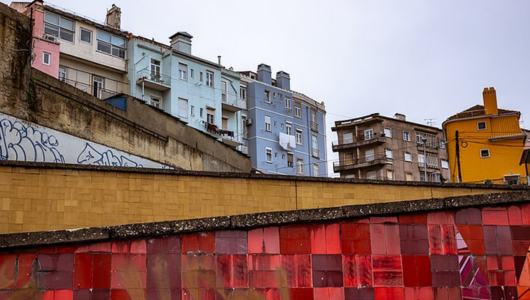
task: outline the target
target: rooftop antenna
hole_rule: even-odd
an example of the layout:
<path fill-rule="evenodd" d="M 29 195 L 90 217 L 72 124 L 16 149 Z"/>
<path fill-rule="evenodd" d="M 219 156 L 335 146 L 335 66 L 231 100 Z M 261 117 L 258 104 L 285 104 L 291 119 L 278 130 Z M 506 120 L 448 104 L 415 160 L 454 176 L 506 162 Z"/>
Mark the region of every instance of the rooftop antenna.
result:
<path fill-rule="evenodd" d="M 435 124 L 436 126 L 436 121 L 435 123 L 436 118 L 428 118 L 423 120 L 427 121 L 426 122 L 428 126 L 434 127 Z"/>

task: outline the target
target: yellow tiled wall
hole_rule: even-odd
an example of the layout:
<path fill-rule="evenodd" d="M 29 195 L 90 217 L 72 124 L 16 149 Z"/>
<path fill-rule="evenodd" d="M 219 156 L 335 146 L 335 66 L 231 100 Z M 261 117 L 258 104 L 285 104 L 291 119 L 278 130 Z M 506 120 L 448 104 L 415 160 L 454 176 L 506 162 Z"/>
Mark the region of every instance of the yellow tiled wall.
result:
<path fill-rule="evenodd" d="M 14 166 L 0 166 L 0 233 L 52 230 L 183 219 L 273 211 L 292 210 L 417 199 L 422 199 L 506 191 L 501 189 L 487 189 L 464 187 L 438 187 L 403 185 L 389 185 L 320 181 L 286 180 L 279 178 L 268 179 L 258 178 L 234 178 L 173 174 L 158 174 L 128 171 L 123 172 L 68 169 L 31 168 Z"/>

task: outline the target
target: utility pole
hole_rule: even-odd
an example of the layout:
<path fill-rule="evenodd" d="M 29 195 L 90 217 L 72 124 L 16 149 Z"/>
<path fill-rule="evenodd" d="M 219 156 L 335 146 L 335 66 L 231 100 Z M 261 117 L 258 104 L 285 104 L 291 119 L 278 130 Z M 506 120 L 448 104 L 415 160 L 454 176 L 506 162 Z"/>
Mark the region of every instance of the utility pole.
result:
<path fill-rule="evenodd" d="M 461 167 L 460 160 L 460 151 L 459 146 L 460 148 L 459 136 L 459 132 L 457 129 L 455 133 L 456 141 L 456 156 L 457 160 L 458 176 L 458 182 L 461 183 L 462 183 Z"/>

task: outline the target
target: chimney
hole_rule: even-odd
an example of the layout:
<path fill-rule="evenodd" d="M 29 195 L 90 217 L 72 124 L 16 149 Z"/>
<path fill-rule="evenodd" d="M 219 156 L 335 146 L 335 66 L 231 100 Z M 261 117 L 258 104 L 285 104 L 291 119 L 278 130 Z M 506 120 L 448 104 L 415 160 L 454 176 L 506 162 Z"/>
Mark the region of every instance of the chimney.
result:
<path fill-rule="evenodd" d="M 283 71 L 279 71 L 276 75 L 276 83 L 277 87 L 288 90 L 290 90 L 290 75 L 287 73 Z"/>
<path fill-rule="evenodd" d="M 271 67 L 265 64 L 262 64 L 258 65 L 257 76 L 258 74 L 258 81 L 271 85 L 272 84 L 271 71 Z"/>
<path fill-rule="evenodd" d="M 111 9 L 107 11 L 106 19 L 105 24 L 113 28 L 120 30 L 121 26 L 121 9 L 114 4 L 113 3 Z"/>
<path fill-rule="evenodd" d="M 189 54 L 191 54 L 191 41 L 193 37 L 193 36 L 186 32 L 181 31 L 169 37 L 172 49 Z"/>
<path fill-rule="evenodd" d="M 406 121 L 406 116 L 404 114 L 396 113 L 394 117 L 395 119 L 403 121 Z"/>
<path fill-rule="evenodd" d="M 484 106 L 485 114 L 488 115 L 498 115 L 498 111 L 496 93 L 495 89 L 492 87 L 488 88 L 484 88 L 483 94 Z"/>

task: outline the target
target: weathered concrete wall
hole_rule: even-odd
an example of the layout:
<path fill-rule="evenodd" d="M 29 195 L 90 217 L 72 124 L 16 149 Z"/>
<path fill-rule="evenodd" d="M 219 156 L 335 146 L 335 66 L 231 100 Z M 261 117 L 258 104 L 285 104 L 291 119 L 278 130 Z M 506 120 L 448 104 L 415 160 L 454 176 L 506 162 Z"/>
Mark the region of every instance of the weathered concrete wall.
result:
<path fill-rule="evenodd" d="M 252 215 L 67 231 L 0 235 L 0 269 L 2 273 L 2 296 L 11 299 L 34 299 L 38 294 L 45 299 L 170 299 L 218 300 L 239 299 L 270 300 L 399 300 L 416 299 L 457 300 L 475 299 L 508 300 L 529 300 L 530 274 L 528 250 L 530 245 L 530 192 L 459 197 L 306 211 L 267 213 L 268 222 L 263 222 L 263 214 Z"/>
<path fill-rule="evenodd" d="M 215 139 L 190 127 L 169 115 L 138 100 L 131 98 L 127 98 L 127 111 L 123 111 L 71 86 L 30 67 L 29 61 L 30 55 L 31 37 L 28 19 L 0 3 L 0 25 L 2 54 L 6 56 L 0 63 L 0 74 L 3 81 L 0 88 L 0 112 L 50 128 L 141 157 L 159 162 L 163 164 L 190 170 L 229 172 L 251 172 L 251 163 L 248 157 L 219 142 Z"/>
<path fill-rule="evenodd" d="M 320 178 L 301 178 L 288 176 L 256 175 L 237 173 L 213 173 L 147 169 L 132 169 L 52 164 L 42 164 L 31 167 L 18 163 L 6 161 L 0 163 L 0 233 L 51 230 L 185 219 L 263 212 L 330 207 L 358 204 L 374 203 L 513 191 L 516 187 L 500 186 L 410 183 L 404 182 L 373 182 Z M 523 190 L 529 190 L 524 187 L 518 187 Z"/>

